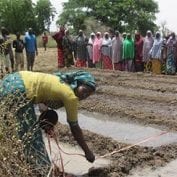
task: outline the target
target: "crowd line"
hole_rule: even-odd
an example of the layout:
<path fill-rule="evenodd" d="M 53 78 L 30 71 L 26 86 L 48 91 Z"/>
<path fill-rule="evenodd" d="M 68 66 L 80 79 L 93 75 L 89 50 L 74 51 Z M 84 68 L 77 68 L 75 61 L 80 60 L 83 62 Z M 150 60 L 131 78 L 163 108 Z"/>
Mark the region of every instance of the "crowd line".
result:
<path fill-rule="evenodd" d="M 125 32 L 121 34 L 120 32 L 111 30 L 102 34 L 101 32 L 92 32 L 88 38 L 81 29 L 79 30 L 78 35 L 74 37 L 70 35 L 69 30 L 61 26 L 58 32 L 54 33 L 51 37 L 56 41 L 57 47 L 58 59 L 58 68 L 75 66 L 76 67 L 83 67 L 98 68 L 134 72 L 151 72 L 157 74 L 161 74 L 161 73 L 174 75 L 177 70 L 177 42 L 175 33 L 172 33 L 167 36 L 161 36 L 160 32 L 158 31 L 153 35 L 150 30 L 147 31 L 146 36 L 143 37 L 139 32 L 135 32 L 135 34 L 131 34 Z M 6 72 L 24 70 L 24 61 L 23 48 L 26 52 L 27 64 L 27 70 L 33 70 L 35 57 L 38 53 L 37 44 L 37 40 L 35 35 L 31 28 L 26 33 L 23 39 L 20 38 L 20 33 L 16 33 L 17 39 L 9 42 L 9 31 L 3 27 L 1 28 L 0 47 L 0 56 L 1 74 L 3 70 Z M 45 31 L 42 36 L 43 45 L 45 52 L 47 49 L 48 37 Z M 14 57 L 12 47 L 15 49 L 15 55 Z"/>
<path fill-rule="evenodd" d="M 58 67 L 69 67 L 74 63 L 76 67 L 92 67 L 105 69 L 125 71 L 132 72 L 151 72 L 157 74 L 165 73 L 175 75 L 177 68 L 176 64 L 177 62 L 177 42 L 176 38 L 175 33 L 172 33 L 167 36 L 162 36 L 158 30 L 153 36 L 152 31 L 148 30 L 144 38 L 140 33 L 136 32 L 135 34 L 125 33 L 122 34 L 118 31 L 111 31 L 101 34 L 101 32 L 91 33 L 89 37 L 85 36 L 82 30 L 79 30 L 78 36 L 74 38 L 69 34 L 69 31 L 64 29 L 64 27 L 61 27 L 59 32 L 52 37 L 56 40 L 58 49 Z M 74 55 L 71 54 L 74 53 Z"/>

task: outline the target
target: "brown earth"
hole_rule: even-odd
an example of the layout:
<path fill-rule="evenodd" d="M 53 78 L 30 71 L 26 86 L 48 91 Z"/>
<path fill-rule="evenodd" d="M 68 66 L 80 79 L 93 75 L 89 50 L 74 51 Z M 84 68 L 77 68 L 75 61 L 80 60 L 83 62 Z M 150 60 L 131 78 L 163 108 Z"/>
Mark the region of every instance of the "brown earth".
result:
<path fill-rule="evenodd" d="M 116 71 L 112 71 L 97 69 L 85 69 L 90 71 L 95 76 L 97 84 L 97 88 L 96 93 L 80 103 L 80 109 L 84 109 L 93 112 L 97 112 L 110 115 L 110 121 L 113 115 L 118 115 L 122 120 L 134 122 L 139 124 L 148 125 L 153 127 L 157 127 L 164 130 L 177 131 L 177 86 L 176 88 L 177 80 L 177 76 L 160 75 L 156 76 L 149 73 L 131 73 Z M 112 177 L 127 176 L 133 168 L 140 167 L 142 168 L 147 167 L 151 167 L 155 168 L 164 165 L 177 157 L 177 145 L 172 145 L 162 146 L 157 148 L 143 147 L 137 146 L 125 151 L 115 154 L 110 157 L 112 161 L 111 165 L 108 168 L 92 169 L 87 176 L 100 177 Z M 116 149 L 127 146 L 128 145 L 88 131 L 83 131 L 87 142 L 91 148 L 98 156 L 103 155 Z M 48 49 L 45 53 L 42 48 L 39 51 L 39 55 L 36 59 L 35 67 L 35 71 L 50 72 L 58 71 L 57 64 L 57 56 L 56 49 Z M 60 140 L 64 142 L 70 142 L 75 144 L 67 126 L 60 125 Z M 59 69 L 63 71 L 76 69 L 75 67 L 70 69 Z"/>

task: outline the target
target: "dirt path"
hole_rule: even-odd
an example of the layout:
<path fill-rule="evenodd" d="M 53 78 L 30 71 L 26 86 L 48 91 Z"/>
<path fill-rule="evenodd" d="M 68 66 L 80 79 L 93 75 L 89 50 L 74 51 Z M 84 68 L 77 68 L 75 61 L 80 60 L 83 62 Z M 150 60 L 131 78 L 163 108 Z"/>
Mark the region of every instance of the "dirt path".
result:
<path fill-rule="evenodd" d="M 130 120 L 140 124 L 159 127 L 164 130 L 177 131 L 177 76 L 168 76 L 166 75 L 154 76 L 150 74 L 136 73 L 130 73 L 115 71 L 105 71 L 97 69 L 87 69 L 95 76 L 97 83 L 97 89 L 96 93 L 86 100 L 82 101 L 80 105 L 80 109 L 84 109 L 93 112 L 97 112 L 109 115 L 111 121 L 113 115 L 127 121 Z M 109 168 L 97 169 L 91 171 L 89 176 L 102 177 L 109 177 L 127 176 L 131 170 L 137 167 L 139 168 L 150 167 L 158 167 L 163 166 L 177 157 L 177 145 L 168 145 L 163 147 L 153 148 L 141 147 L 137 146 L 129 150 L 111 156 L 112 163 Z M 93 133 L 92 132 L 84 131 L 85 136 L 88 143 L 97 155 L 102 155 L 125 146 L 127 145 Z M 36 61 L 35 71 L 52 72 L 57 71 L 56 49 L 50 49 L 46 52 L 40 50 Z M 70 134 L 67 126 L 61 125 L 60 132 L 60 140 L 74 144 L 72 137 Z"/>

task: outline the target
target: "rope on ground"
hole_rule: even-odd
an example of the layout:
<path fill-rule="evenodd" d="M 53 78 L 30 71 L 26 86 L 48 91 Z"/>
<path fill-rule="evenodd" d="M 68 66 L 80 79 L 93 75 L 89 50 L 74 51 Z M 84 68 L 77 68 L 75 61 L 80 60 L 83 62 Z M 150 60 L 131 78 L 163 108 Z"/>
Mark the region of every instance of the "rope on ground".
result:
<path fill-rule="evenodd" d="M 96 160 L 100 158 L 104 158 L 115 154 L 129 149 L 136 146 L 144 143 L 147 142 L 154 140 L 160 137 L 161 136 L 166 134 L 170 132 L 164 131 L 166 132 L 161 132 L 161 133 L 147 138 L 140 141 L 134 144 L 130 145 L 129 145 L 118 150 L 115 150 L 111 152 L 101 156 L 97 157 Z M 65 177 L 64 167 L 63 163 L 63 159 L 61 153 L 61 152 L 67 155 L 70 155 L 75 156 L 73 155 L 85 157 L 83 154 L 75 153 L 68 153 L 63 150 L 62 149 L 59 145 L 58 139 L 57 138 L 55 134 L 54 133 L 54 137 L 53 137 L 58 148 L 60 156 L 61 166 L 62 164 L 62 169 L 63 177 Z M 47 177 L 49 177 L 52 172 L 53 168 L 57 166 L 53 160 L 52 163 L 51 168 Z M 49 150 L 51 155 L 51 150 L 50 137 L 48 136 Z"/>
<path fill-rule="evenodd" d="M 110 153 L 105 154 L 105 155 L 99 157 L 96 159 L 100 158 L 104 158 L 112 155 L 116 153 L 123 152 L 121 151 L 127 150 L 138 145 L 142 144 L 146 142 L 150 142 L 148 141 L 156 139 L 159 137 L 163 135 L 169 133 L 167 132 L 161 132 L 161 133 L 154 136 L 149 137 L 143 140 L 132 145 L 127 146 L 118 150 L 115 150 Z"/>

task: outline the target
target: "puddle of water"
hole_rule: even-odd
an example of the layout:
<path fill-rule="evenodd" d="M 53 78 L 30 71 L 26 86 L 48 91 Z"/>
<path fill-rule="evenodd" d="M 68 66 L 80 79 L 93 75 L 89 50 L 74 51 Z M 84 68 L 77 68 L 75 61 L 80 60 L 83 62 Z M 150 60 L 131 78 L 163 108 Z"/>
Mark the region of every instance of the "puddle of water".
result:
<path fill-rule="evenodd" d="M 132 175 L 127 176 L 130 177 L 177 177 L 177 173 L 176 169 L 177 165 L 177 160 L 175 160 L 171 162 L 164 167 L 157 168 L 156 170 L 148 169 L 137 169 L 133 171 L 132 170 Z"/>
<path fill-rule="evenodd" d="M 70 173 L 74 175 L 77 175 L 78 177 L 88 173 L 88 170 L 93 167 L 96 168 L 107 166 L 110 164 L 110 160 L 103 158 L 95 160 L 95 162 L 93 163 L 89 163 L 84 157 L 76 155 L 68 155 L 60 151 L 62 156 L 64 167 L 65 172 Z M 59 145 L 61 149 L 65 152 L 72 154 L 83 154 L 83 152 L 80 148 L 76 146 L 72 146 L 68 144 L 66 144 L 59 142 Z M 57 164 L 61 167 L 60 159 L 59 150 L 55 142 L 51 139 L 51 150 L 52 148 L 51 159 Z M 48 141 L 44 134 L 44 139 L 48 153 L 50 154 L 48 142 Z"/>
<path fill-rule="evenodd" d="M 82 129 L 85 129 L 95 133 L 100 134 L 104 136 L 113 138 L 115 140 L 125 143 L 129 143 L 131 144 L 136 143 L 146 138 L 156 135 L 160 134 L 163 130 L 152 128 L 153 127 L 144 126 L 126 122 L 118 121 L 109 121 L 109 117 L 105 115 L 94 113 L 82 112 L 84 113 L 79 113 L 78 118 L 79 116 L 79 123 Z M 156 147 L 172 143 L 177 143 L 177 134 L 173 133 L 169 133 L 161 136 L 157 139 L 141 144 L 141 146 L 151 146 Z M 64 110 L 58 110 L 59 120 L 62 124 L 67 124 L 66 119 L 66 114 Z"/>
<path fill-rule="evenodd" d="M 120 142 L 131 144 L 133 144 L 152 136 L 156 136 L 162 132 L 162 130 L 146 126 L 138 125 L 137 124 L 119 121 L 114 119 L 114 121 L 110 121 L 108 115 L 104 115 L 96 113 L 90 113 L 85 111 L 83 112 L 78 114 L 78 117 L 79 123 L 82 129 L 88 130 L 95 133 L 100 134 L 104 136 L 112 138 Z M 177 143 L 177 134 L 175 133 L 168 133 L 161 136 L 154 140 L 141 144 L 141 146 L 150 146 L 157 147 L 162 145 L 166 145 L 172 143 Z M 63 108 L 59 110 L 57 110 L 59 117 L 59 121 L 63 124 L 67 124 L 66 119 L 66 114 Z"/>

